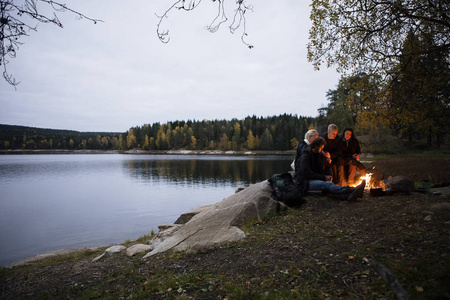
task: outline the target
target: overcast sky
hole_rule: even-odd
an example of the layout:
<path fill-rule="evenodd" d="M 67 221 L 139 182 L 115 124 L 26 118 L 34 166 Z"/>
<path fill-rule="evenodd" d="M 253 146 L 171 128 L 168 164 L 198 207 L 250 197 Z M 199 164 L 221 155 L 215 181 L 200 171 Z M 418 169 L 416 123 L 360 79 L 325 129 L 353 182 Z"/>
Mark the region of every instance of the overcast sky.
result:
<path fill-rule="evenodd" d="M 96 25 L 86 20 L 77 20 L 70 13 L 58 14 L 64 26 L 63 30 L 51 24 L 40 24 L 37 31 L 25 38 L 16 58 L 9 61 L 8 69 L 20 83 L 16 89 L 0 79 L 0 123 L 5 124 L 84 131 L 107 131 L 124 132 L 133 126 L 179 120 L 243 119 L 247 116 L 270 116 L 289 113 L 305 116 L 316 116 L 318 108 L 326 104 L 326 92 L 336 87 L 339 77 L 335 70 L 323 68 L 316 72 L 306 56 L 306 45 L 308 41 L 310 1 L 301 0 L 253 1 L 253 12 L 247 12 L 247 41 L 255 47 L 250 50 L 240 40 L 240 32 L 233 34 L 228 31 L 235 0 L 225 0 L 229 20 L 219 31 L 213 34 L 204 29 L 216 16 L 217 2 L 203 0 L 194 12 L 173 11 L 161 26 L 170 32 L 171 41 L 167 44 L 162 44 L 156 36 L 157 14 L 161 15 L 171 4 L 171 0 L 130 0 L 126 1 L 110 0 L 65 0 L 66 5 L 91 17 L 104 20 Z"/>

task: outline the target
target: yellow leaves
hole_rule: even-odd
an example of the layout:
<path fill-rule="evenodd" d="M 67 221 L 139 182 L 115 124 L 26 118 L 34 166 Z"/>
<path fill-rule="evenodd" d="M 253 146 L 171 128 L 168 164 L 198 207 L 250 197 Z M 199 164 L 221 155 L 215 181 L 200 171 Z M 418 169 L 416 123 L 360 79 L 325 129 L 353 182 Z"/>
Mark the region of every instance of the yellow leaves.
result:
<path fill-rule="evenodd" d="M 296 149 L 298 145 L 299 142 L 295 137 L 291 139 L 290 142 L 293 149 Z"/>
<path fill-rule="evenodd" d="M 127 137 L 127 149 L 131 149 L 137 146 L 137 140 L 135 135 L 133 129 L 129 129 L 129 131 Z"/>
<path fill-rule="evenodd" d="M 256 144 L 255 138 L 253 134 L 252 130 L 249 130 L 247 140 L 247 145 L 248 149 L 253 150 L 255 148 Z"/>
<path fill-rule="evenodd" d="M 197 140 L 192 134 L 191 136 L 191 141 L 190 145 L 191 149 L 195 149 L 197 145 Z"/>

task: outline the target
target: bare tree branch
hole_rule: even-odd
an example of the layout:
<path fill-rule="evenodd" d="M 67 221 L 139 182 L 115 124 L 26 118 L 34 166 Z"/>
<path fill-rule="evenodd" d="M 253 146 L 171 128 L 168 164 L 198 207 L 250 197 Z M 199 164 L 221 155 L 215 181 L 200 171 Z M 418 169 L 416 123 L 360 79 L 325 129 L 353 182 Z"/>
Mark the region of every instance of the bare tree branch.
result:
<path fill-rule="evenodd" d="M 10 59 L 15 58 L 18 50 L 23 43 L 21 40 L 24 36 L 29 36 L 29 33 L 33 31 L 36 32 L 38 23 L 51 23 L 63 29 L 63 25 L 56 14 L 61 13 L 68 12 L 75 15 L 79 20 L 84 19 L 95 23 L 103 21 L 91 18 L 70 8 L 65 4 L 51 0 L 0 0 L 0 66 L 3 66 L 3 76 L 6 82 L 15 87 L 20 83 L 15 79 L 13 75 L 8 72 L 7 65 Z M 42 3 L 51 7 L 53 11 L 51 14 L 41 14 L 38 8 L 38 3 Z M 37 24 L 32 24 L 33 20 L 37 22 Z"/>
<path fill-rule="evenodd" d="M 168 18 L 170 12 L 174 9 L 189 11 L 190 11 L 196 8 L 201 2 L 201 0 L 195 1 L 196 0 L 191 0 L 186 3 L 186 0 L 178 0 L 171 6 L 160 16 L 156 15 L 160 20 L 159 21 L 157 25 L 157 35 L 161 42 L 166 43 L 170 41 L 169 31 L 167 30 L 161 30 L 160 28 L 162 23 L 164 19 Z"/>
<path fill-rule="evenodd" d="M 394 293 L 399 300 L 409 300 L 410 298 L 408 294 L 401 284 L 399 282 L 392 272 L 385 266 L 381 263 L 378 262 L 374 260 L 365 258 L 364 261 L 373 267 L 378 274 L 387 282 Z"/>
<path fill-rule="evenodd" d="M 232 24 L 230 26 L 230 32 L 234 34 L 234 33 L 238 28 L 242 26 L 243 28 L 243 32 L 241 36 L 241 41 L 247 46 L 251 49 L 254 47 L 245 41 L 245 37 L 247 36 L 246 27 L 246 21 L 245 14 L 247 10 L 252 10 L 254 9 L 250 6 L 246 6 L 243 1 L 238 1 L 239 6 L 238 7 L 235 12 L 235 13 Z"/>
<path fill-rule="evenodd" d="M 221 24 L 225 23 L 228 19 L 226 16 L 224 6 L 224 0 L 218 0 L 219 4 L 218 13 L 216 17 L 209 26 L 206 27 L 209 32 L 214 33 L 218 31 L 221 25 Z M 217 20 L 221 19 L 220 20 L 220 21 Z M 213 24 L 216 23 L 215 25 Z"/>
<path fill-rule="evenodd" d="M 155 15 L 160 19 L 157 25 L 157 35 L 161 42 L 166 43 L 170 42 L 169 30 L 162 30 L 161 25 L 164 19 L 168 18 L 169 13 L 174 9 L 189 11 L 193 10 L 200 4 L 201 0 L 196 1 L 194 0 L 179 0 L 174 3 L 161 15 Z M 246 5 L 244 0 L 236 0 L 237 7 L 233 17 L 233 21 L 229 27 L 230 32 L 233 33 L 239 28 L 243 28 L 243 32 L 241 36 L 241 41 L 250 49 L 254 47 L 244 40 L 248 35 L 246 31 L 246 21 L 245 14 L 247 10 L 252 10 L 251 6 Z M 220 29 L 221 25 L 228 21 L 225 11 L 225 0 L 211 0 L 214 2 L 218 2 L 218 9 L 216 17 L 212 21 L 206 28 L 206 29 L 212 33 L 216 32 Z"/>

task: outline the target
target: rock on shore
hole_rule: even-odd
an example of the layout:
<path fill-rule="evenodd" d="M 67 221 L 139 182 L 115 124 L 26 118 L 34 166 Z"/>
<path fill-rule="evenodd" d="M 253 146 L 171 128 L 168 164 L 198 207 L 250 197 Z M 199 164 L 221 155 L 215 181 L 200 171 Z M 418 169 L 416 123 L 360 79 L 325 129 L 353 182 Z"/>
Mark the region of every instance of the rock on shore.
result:
<path fill-rule="evenodd" d="M 187 213 L 181 216 L 175 223 L 182 224 L 176 227 L 168 227 L 172 231 L 171 235 L 157 242 L 153 250 L 143 257 L 144 259 L 158 253 L 166 251 L 171 249 L 176 250 L 206 251 L 221 243 L 235 241 L 245 238 L 245 234 L 238 226 L 242 225 L 249 219 L 259 220 L 270 213 L 275 213 L 277 208 L 277 202 L 271 196 L 272 190 L 266 180 L 241 190 L 216 204 L 203 207 Z M 164 234 L 163 230 L 157 235 Z"/>
<path fill-rule="evenodd" d="M 159 225 L 160 232 L 146 245 L 142 244 L 132 246 L 127 249 L 120 245 L 116 245 L 106 249 L 104 253 L 92 261 L 98 261 L 110 255 L 124 252 L 131 257 L 137 253 L 151 251 L 143 258 L 147 258 L 155 254 L 169 250 L 182 250 L 189 249 L 197 252 L 206 251 L 212 248 L 217 244 L 239 240 L 245 238 L 245 233 L 238 227 L 250 219 L 259 220 L 269 214 L 277 212 L 277 201 L 271 197 L 272 190 L 267 180 L 245 187 L 239 187 L 234 194 L 215 204 L 204 206 L 182 214 L 173 224 Z M 57 250 L 34 256 L 10 265 L 12 267 L 31 263 L 35 261 L 49 257 L 63 255 L 88 250 L 83 246 L 82 248 Z M 90 249 L 95 251 L 96 247 Z"/>

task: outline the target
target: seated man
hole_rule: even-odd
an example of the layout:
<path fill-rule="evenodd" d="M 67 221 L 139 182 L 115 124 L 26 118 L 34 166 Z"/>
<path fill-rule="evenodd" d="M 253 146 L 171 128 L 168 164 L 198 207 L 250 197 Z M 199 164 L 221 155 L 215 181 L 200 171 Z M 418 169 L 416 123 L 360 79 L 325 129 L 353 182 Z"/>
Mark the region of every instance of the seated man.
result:
<path fill-rule="evenodd" d="M 302 154 L 308 147 L 313 141 L 315 139 L 319 136 L 319 134 L 316 130 L 313 129 L 309 130 L 305 133 L 304 141 L 299 142 L 297 149 L 296 156 L 294 162 L 294 172 L 295 170 L 294 177 L 298 176 L 299 168 L 300 158 Z"/>
<path fill-rule="evenodd" d="M 342 135 L 343 136 L 341 145 L 342 149 L 342 155 L 344 168 L 348 170 L 348 177 L 345 177 L 345 180 L 349 186 L 354 185 L 356 180 L 356 171 L 358 170 L 361 176 L 366 176 L 366 171 L 365 167 L 359 160 L 361 151 L 360 147 L 359 142 L 355 136 L 354 137 L 353 129 L 349 128 L 345 128 Z"/>
<path fill-rule="evenodd" d="M 343 166 L 342 153 L 341 140 L 339 136 L 337 135 L 338 131 L 338 127 L 334 124 L 330 124 L 326 133 L 322 135 L 326 142 L 324 149 L 324 153 L 327 157 L 331 158 L 331 163 L 330 167 L 332 173 L 333 181 L 336 185 L 345 186 L 344 179 L 344 170 Z"/>
<path fill-rule="evenodd" d="M 304 194 L 309 190 L 318 190 L 329 193 L 336 198 L 341 200 L 354 201 L 358 198 L 362 197 L 364 193 L 365 181 L 364 181 L 356 188 L 338 186 L 333 183 L 328 160 L 323 154 L 322 151 L 326 143 L 326 141 L 321 137 L 317 137 L 309 146 L 306 151 L 304 151 L 301 157 L 299 167 L 299 173 L 296 178 L 298 182 L 302 194 Z"/>

